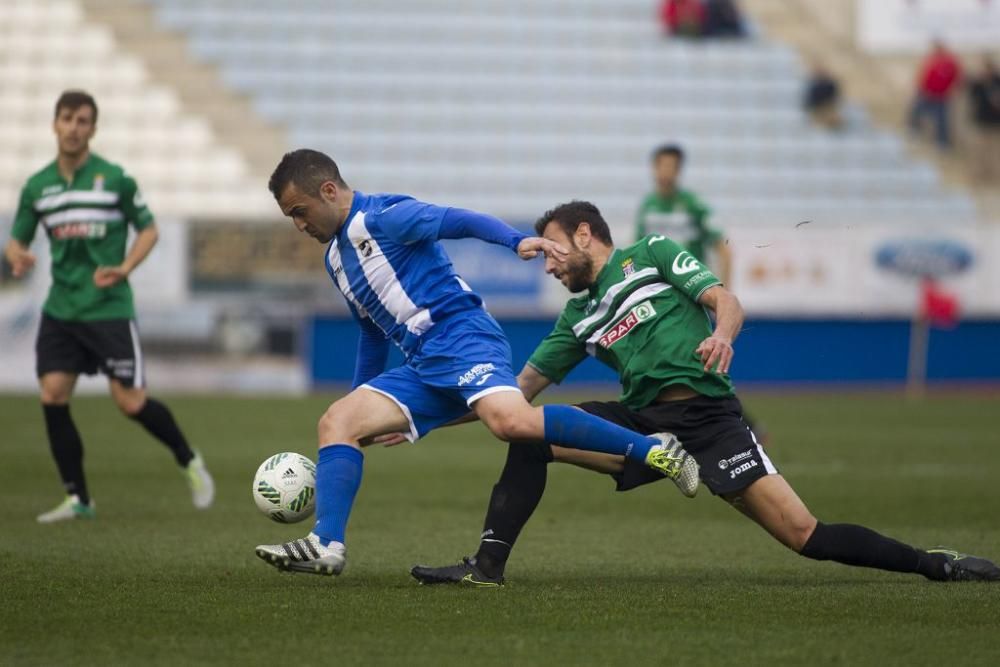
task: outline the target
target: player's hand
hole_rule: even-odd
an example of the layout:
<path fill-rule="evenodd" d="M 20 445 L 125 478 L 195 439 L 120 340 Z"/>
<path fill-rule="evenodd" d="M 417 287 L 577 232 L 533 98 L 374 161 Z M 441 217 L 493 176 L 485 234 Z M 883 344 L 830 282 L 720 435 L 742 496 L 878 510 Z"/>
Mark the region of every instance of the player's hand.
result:
<path fill-rule="evenodd" d="M 380 444 L 386 447 L 390 447 L 409 442 L 405 435 L 401 433 L 392 433 L 373 437 L 371 444 Z"/>
<path fill-rule="evenodd" d="M 9 248 L 7 254 L 7 258 L 11 265 L 12 275 L 16 278 L 22 277 L 36 264 L 36 258 L 34 254 L 29 251 L 18 248 Z"/>
<path fill-rule="evenodd" d="M 560 262 L 564 262 L 568 255 L 568 251 L 562 245 L 541 237 L 527 237 L 520 242 L 517 248 L 519 257 L 526 260 L 531 259 L 537 256 L 539 252 Z"/>
<path fill-rule="evenodd" d="M 96 286 L 100 288 L 106 288 L 114 285 L 127 278 L 128 272 L 119 265 L 114 267 L 98 267 L 95 271 L 93 277 L 93 281 Z"/>
<path fill-rule="evenodd" d="M 713 335 L 703 340 L 695 350 L 695 354 L 701 357 L 705 372 L 711 372 L 714 366 L 716 374 L 728 374 L 734 353 L 731 341 L 720 336 Z"/>

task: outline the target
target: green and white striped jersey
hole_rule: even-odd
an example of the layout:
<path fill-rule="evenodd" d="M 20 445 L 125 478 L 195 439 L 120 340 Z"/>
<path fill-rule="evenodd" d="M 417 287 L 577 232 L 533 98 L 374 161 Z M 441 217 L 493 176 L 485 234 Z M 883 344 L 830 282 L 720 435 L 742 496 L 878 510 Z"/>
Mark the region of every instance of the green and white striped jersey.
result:
<path fill-rule="evenodd" d="M 53 317 L 66 320 L 134 319 L 132 289 L 125 280 L 107 288 L 99 288 L 93 284 L 93 274 L 98 266 L 118 266 L 125 258 L 129 223 L 139 231 L 153 223 L 153 217 L 141 198 L 135 181 L 119 166 L 92 153 L 67 184 L 54 161 L 29 178 L 22 191 L 12 231 L 13 238 L 27 246 L 32 242 L 39 222 L 43 226 L 50 241 L 52 285 L 42 310 Z"/>
<path fill-rule="evenodd" d="M 617 371 L 623 388 L 620 400 L 633 409 L 645 407 L 668 385 L 685 385 L 707 397 L 727 397 L 735 394 L 728 376 L 705 371 L 695 349 L 713 330 L 707 310 L 697 302 L 704 291 L 722 282 L 687 250 L 663 235 L 651 235 L 628 247 L 615 250 L 587 293 L 568 302 L 552 332 L 539 344 L 527 363 L 552 381 L 559 382 L 589 354 Z"/>

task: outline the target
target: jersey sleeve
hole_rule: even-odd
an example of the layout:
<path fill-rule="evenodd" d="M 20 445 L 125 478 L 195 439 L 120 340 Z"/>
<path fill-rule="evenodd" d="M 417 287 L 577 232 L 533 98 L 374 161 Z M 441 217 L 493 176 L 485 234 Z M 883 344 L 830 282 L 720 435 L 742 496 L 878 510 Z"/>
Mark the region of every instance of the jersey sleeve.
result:
<path fill-rule="evenodd" d="M 126 219 L 136 230 L 141 230 L 154 223 L 154 217 L 145 202 L 138 188 L 136 181 L 129 175 L 123 173 L 119 207 Z"/>
<path fill-rule="evenodd" d="M 395 201 L 374 215 L 376 222 L 384 233 L 394 240 L 407 245 L 425 241 L 437 240 L 442 220 L 449 209 L 410 198 Z"/>
<path fill-rule="evenodd" d="M 707 289 L 723 283 L 708 268 L 688 251 L 669 238 L 658 234 L 645 239 L 648 251 L 655 267 L 668 283 L 696 302 Z"/>
<path fill-rule="evenodd" d="M 25 246 L 30 245 L 34 238 L 39 220 L 39 218 L 34 208 L 34 203 L 33 198 L 28 187 L 26 185 L 22 190 L 14 220 L 11 233 L 11 237 Z"/>
<path fill-rule="evenodd" d="M 568 319 L 564 310 L 554 328 L 540 343 L 529 358 L 527 364 L 553 382 L 560 383 L 570 371 L 586 358 L 587 354 L 584 344 L 575 337 Z"/>
<path fill-rule="evenodd" d="M 512 250 L 516 251 L 521 241 L 529 236 L 519 231 L 496 217 L 459 208 L 449 208 L 442 220 L 439 231 L 439 237 L 449 239 L 474 238 L 490 243 L 504 246 Z"/>

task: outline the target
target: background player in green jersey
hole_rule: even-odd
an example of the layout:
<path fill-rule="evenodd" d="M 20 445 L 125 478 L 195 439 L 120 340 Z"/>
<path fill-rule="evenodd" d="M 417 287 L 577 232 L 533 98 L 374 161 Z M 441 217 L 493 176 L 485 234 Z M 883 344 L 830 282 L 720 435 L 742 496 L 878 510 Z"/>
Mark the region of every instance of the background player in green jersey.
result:
<path fill-rule="evenodd" d="M 647 195 L 641 203 L 636 219 L 636 238 L 640 239 L 650 234 L 663 234 L 686 249 L 699 261 L 709 263 L 708 252 L 714 252 L 717 273 L 725 285 L 730 285 L 732 260 L 731 252 L 721 232 L 708 226 L 710 209 L 694 192 L 680 187 L 679 180 L 685 157 L 683 149 L 676 144 L 667 144 L 654 149 L 651 159 L 655 191 Z"/>
<path fill-rule="evenodd" d="M 118 407 L 169 448 L 186 475 L 195 507 L 206 508 L 213 503 L 214 484 L 200 456 L 192 451 L 167 406 L 146 395 L 141 348 L 135 321 L 132 293 L 127 277 L 148 255 L 158 237 L 152 214 L 145 205 L 134 180 L 118 166 L 89 151 L 89 142 L 95 133 L 98 111 L 94 98 L 83 91 L 65 91 L 56 103 L 53 127 L 59 151 L 55 160 L 29 178 L 22 191 L 10 239 L 3 250 L 15 277 L 23 276 L 36 262 L 29 248 L 40 223 L 50 241 L 52 284 L 44 304 L 36 346 L 37 371 L 48 438 L 67 496 L 58 507 L 37 517 L 43 523 L 94 516 L 94 507 L 84 477 L 82 441 L 70 413 L 69 404 L 79 373 L 93 374 L 99 370 L 109 377 L 110 392 Z M 130 223 L 138 233 L 125 254 Z"/>
<path fill-rule="evenodd" d="M 589 354 L 618 371 L 623 391 L 619 402 L 590 402 L 579 405 L 584 410 L 640 432 L 672 431 L 700 465 L 702 481 L 712 492 L 757 523 L 782 544 L 808 558 L 907 573 L 919 573 L 932 580 L 1000 580 L 1000 569 L 990 561 L 946 550 L 922 551 L 853 524 L 819 523 L 770 460 L 743 419 L 728 373 L 733 354 L 732 344 L 743 322 L 743 311 L 736 297 L 693 255 L 663 235 L 651 235 L 624 249 L 614 248 L 608 227 L 596 207 L 586 202 L 570 202 L 548 212 L 536 223 L 536 233 L 570 250 L 564 261 L 546 258 L 546 269 L 571 291 L 584 293 L 568 302 L 552 332 L 538 346 L 517 378 L 529 401 L 553 382 L 559 382 Z M 455 566 L 413 568 L 412 575 L 423 583 L 502 584 L 505 564 L 519 533 L 535 509 L 545 488 L 547 463 L 555 459 L 611 475 L 622 492 L 657 478 L 615 456 L 575 450 L 547 443 L 509 447 L 507 462 L 491 496 L 478 553 Z M 715 314 L 714 327 L 705 309 Z"/>

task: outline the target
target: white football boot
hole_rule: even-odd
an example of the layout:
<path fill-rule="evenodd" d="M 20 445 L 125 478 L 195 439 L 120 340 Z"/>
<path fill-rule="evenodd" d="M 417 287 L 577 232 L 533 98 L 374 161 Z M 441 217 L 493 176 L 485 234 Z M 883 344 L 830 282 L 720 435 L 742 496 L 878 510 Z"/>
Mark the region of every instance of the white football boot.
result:
<path fill-rule="evenodd" d="M 195 456 L 183 470 L 192 495 L 192 502 L 197 509 L 207 509 L 213 504 L 215 489 L 213 479 L 208 471 L 200 454 L 196 452 Z"/>
<path fill-rule="evenodd" d="M 95 518 L 95 504 L 92 498 L 89 504 L 81 503 L 79 497 L 75 495 L 69 495 L 54 509 L 37 516 L 37 522 L 45 524 L 77 519 L 91 519 Z"/>
<path fill-rule="evenodd" d="M 325 575 L 339 575 L 346 565 L 346 546 L 339 542 L 332 542 L 327 546 L 322 545 L 317 535 L 310 533 L 306 537 L 282 544 L 268 545 L 258 545 L 255 550 L 257 556 L 280 570 Z"/>
<path fill-rule="evenodd" d="M 674 434 L 665 432 L 651 435 L 662 443 L 654 446 L 648 451 L 645 464 L 659 471 L 674 482 L 685 497 L 694 497 L 698 491 L 700 469 L 696 460 L 683 447 Z"/>

